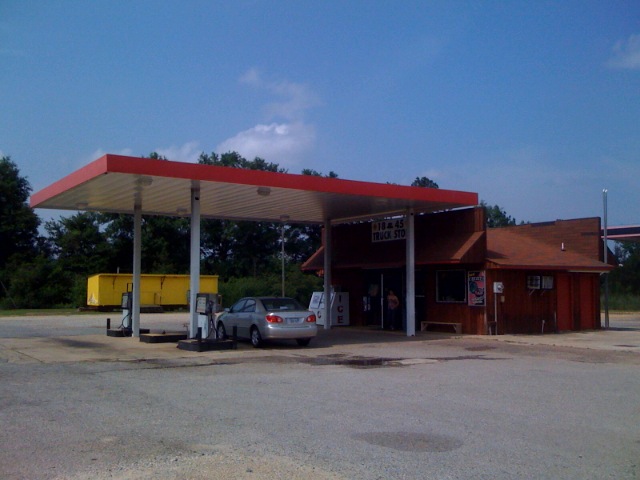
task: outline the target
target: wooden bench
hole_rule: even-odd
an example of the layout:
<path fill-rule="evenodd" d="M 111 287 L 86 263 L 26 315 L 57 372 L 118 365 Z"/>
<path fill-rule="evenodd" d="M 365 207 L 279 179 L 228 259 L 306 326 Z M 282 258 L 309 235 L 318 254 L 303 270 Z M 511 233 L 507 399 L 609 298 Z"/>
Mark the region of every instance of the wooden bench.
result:
<path fill-rule="evenodd" d="M 423 321 L 421 323 L 421 331 L 428 331 L 428 326 L 442 326 L 451 327 L 456 334 L 462 334 L 462 323 L 446 322 Z"/>

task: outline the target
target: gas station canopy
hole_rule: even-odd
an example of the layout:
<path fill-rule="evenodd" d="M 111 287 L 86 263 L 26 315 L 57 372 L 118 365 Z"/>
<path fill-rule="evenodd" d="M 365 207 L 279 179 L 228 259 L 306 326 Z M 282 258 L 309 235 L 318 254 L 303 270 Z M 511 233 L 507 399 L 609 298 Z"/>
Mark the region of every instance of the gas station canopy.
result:
<path fill-rule="evenodd" d="M 633 242 L 640 243 L 640 226 L 616 226 L 612 227 L 607 227 L 607 234 L 606 238 L 609 240 L 613 240 L 621 242 Z M 601 232 L 602 239 L 604 237 L 604 228 Z"/>
<path fill-rule="evenodd" d="M 31 207 L 64 210 L 79 210 L 133 214 L 137 204 L 145 215 L 187 216 L 191 214 L 191 190 L 200 190 L 200 215 L 204 218 L 319 224 L 329 221 L 339 223 L 403 214 L 410 208 L 416 213 L 431 212 L 477 205 L 479 197 L 476 193 L 355 181 L 304 175 L 271 172 L 115 155 L 107 154 L 32 195 L 30 201 Z"/>
<path fill-rule="evenodd" d="M 186 216 L 191 218 L 190 299 L 190 336 L 195 339 L 199 321 L 196 309 L 196 296 L 199 291 L 200 265 L 200 219 L 207 218 L 317 224 L 324 224 L 325 265 L 324 272 L 324 296 L 329 299 L 331 288 L 331 251 L 330 232 L 332 224 L 366 220 L 403 214 L 409 219 L 407 231 L 407 279 L 414 278 L 414 256 L 415 248 L 413 218 L 417 214 L 477 205 L 479 196 L 475 193 L 354 181 L 321 177 L 113 155 L 108 154 L 30 196 L 31 207 L 61 210 L 79 210 L 130 214 L 134 216 L 132 325 L 132 334 L 140 337 L 141 245 L 141 215 Z M 407 301 L 407 336 L 415 335 L 415 310 L 408 307 L 414 303 Z M 408 280 L 407 299 L 416 297 L 413 283 Z M 330 317 L 330 302 L 325 302 L 325 319 Z M 325 322 L 325 328 L 329 328 L 330 322 Z"/>

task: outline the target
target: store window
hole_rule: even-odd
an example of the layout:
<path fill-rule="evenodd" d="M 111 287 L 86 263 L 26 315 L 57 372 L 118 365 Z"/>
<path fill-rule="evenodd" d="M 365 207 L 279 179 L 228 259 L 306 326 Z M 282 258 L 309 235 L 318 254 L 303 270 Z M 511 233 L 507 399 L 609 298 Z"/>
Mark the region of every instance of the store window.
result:
<path fill-rule="evenodd" d="M 466 271 L 462 270 L 444 270 L 436 272 L 436 301 L 440 303 L 466 303 Z"/>

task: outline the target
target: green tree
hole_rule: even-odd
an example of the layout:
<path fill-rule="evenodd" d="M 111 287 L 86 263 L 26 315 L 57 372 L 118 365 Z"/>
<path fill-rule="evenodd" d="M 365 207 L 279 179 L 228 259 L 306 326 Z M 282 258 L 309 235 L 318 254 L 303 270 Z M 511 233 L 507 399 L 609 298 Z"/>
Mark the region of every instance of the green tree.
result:
<path fill-rule="evenodd" d="M 416 177 L 414 181 L 411 184 L 411 186 L 415 186 L 429 188 L 434 188 L 438 190 L 439 186 L 436 182 L 432 180 L 427 177 L 423 176 L 424 177 Z"/>
<path fill-rule="evenodd" d="M 20 267 L 31 262 L 39 253 L 42 246 L 42 239 L 38 234 L 39 218 L 28 205 L 27 201 L 32 188 L 26 178 L 21 176 L 17 165 L 7 156 L 1 156 L 0 161 L 0 306 L 13 307 L 24 304 L 21 298 L 15 296 L 16 290 L 11 286 L 16 283 Z"/>
<path fill-rule="evenodd" d="M 254 222 L 244 221 L 238 222 L 206 219 L 201 223 L 202 248 L 205 258 L 203 270 L 217 274 L 224 278 L 254 276 L 267 272 L 277 272 L 278 266 L 278 257 L 280 250 L 280 225 L 272 222 Z M 286 173 L 285 169 L 280 168 L 278 164 L 268 162 L 259 157 L 249 161 L 236 152 L 229 152 L 221 155 L 202 153 L 199 158 L 200 164 L 282 173 Z"/>
<path fill-rule="evenodd" d="M 203 152 L 200 156 L 198 162 L 199 164 L 223 166 L 237 168 L 285 173 L 288 172 L 284 169 L 280 168 L 278 164 L 269 162 L 259 157 L 255 157 L 254 160 L 249 161 L 236 152 L 229 152 L 219 155 L 214 152 L 207 154 Z"/>
<path fill-rule="evenodd" d="M 142 256 L 141 261 L 143 271 L 149 273 L 182 274 L 188 273 L 190 265 L 190 222 L 188 218 L 172 217 L 144 216 L 142 224 Z"/>
<path fill-rule="evenodd" d="M 330 178 L 338 178 L 338 174 L 332 171 L 329 172 L 326 176 L 319 172 L 313 169 L 309 169 L 307 168 L 302 170 L 302 175 L 316 176 Z"/>
<path fill-rule="evenodd" d="M 107 271 L 112 250 L 101 227 L 101 215 L 93 212 L 82 212 L 68 217 L 62 217 L 57 221 L 49 221 L 45 223 L 45 228 L 48 233 L 48 244 L 54 263 L 53 268 L 44 271 L 48 272 L 47 283 L 47 288 L 56 289 L 59 293 L 54 303 L 59 305 L 84 306 L 86 301 L 86 283 L 89 276 Z"/>
<path fill-rule="evenodd" d="M 487 227 L 491 228 L 508 226 L 512 226 L 516 225 L 516 220 L 507 214 L 505 210 L 498 206 L 499 205 L 489 206 L 485 201 L 481 201 L 480 205 L 484 207 L 486 212 L 486 217 Z"/>
<path fill-rule="evenodd" d="M 102 227 L 107 241 L 111 248 L 111 252 L 108 264 L 104 273 L 111 273 L 124 272 L 131 273 L 132 269 L 133 251 L 133 242 L 134 220 L 132 215 L 104 213 L 100 215 L 100 223 Z"/>
<path fill-rule="evenodd" d="M 111 251 L 105 235 L 101 230 L 100 214 L 91 212 L 81 212 L 68 217 L 62 217 L 57 221 L 49 221 L 45 223 L 51 253 L 65 271 L 80 274 L 93 274 L 102 272 L 106 269 Z"/>
<path fill-rule="evenodd" d="M 49 308 L 55 306 L 69 306 L 73 293 L 69 290 L 74 288 L 72 276 L 67 275 L 61 280 L 60 272 L 56 270 L 56 261 L 44 255 L 37 255 L 30 258 L 28 262 L 17 261 L 11 263 L 11 281 L 6 291 L 6 296 L 0 303 L 2 308 Z"/>
<path fill-rule="evenodd" d="M 609 274 L 611 293 L 633 295 L 640 295 L 640 243 L 630 242 L 617 242 L 615 246 L 615 255 L 620 265 Z"/>
<path fill-rule="evenodd" d="M 8 260 L 14 255 L 32 255 L 37 251 L 38 241 L 38 228 L 40 220 L 27 203 L 32 188 L 26 178 L 20 176 L 19 170 L 15 163 L 11 161 L 10 157 L 4 156 L 0 158 L 0 270 L 4 269 Z"/>

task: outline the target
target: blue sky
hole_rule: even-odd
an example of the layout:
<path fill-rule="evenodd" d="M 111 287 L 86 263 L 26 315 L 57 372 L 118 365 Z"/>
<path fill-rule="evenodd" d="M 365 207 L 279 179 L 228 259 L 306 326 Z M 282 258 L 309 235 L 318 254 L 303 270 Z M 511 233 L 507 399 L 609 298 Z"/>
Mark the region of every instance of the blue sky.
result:
<path fill-rule="evenodd" d="M 519 221 L 538 221 L 602 215 L 602 188 L 608 188 L 609 224 L 640 224 L 640 2 L 634 1 L 346 1 L 143 1 L 78 1 L 0 0 L 0 154 L 11 156 L 36 191 L 107 152 L 144 156 L 155 150 L 173 160 L 196 161 L 200 152 L 238 151 L 248 158 L 259 156 L 299 174 L 303 168 L 337 172 L 341 178 L 408 184 L 417 176 L 427 176 L 444 188 L 477 192 L 488 204 L 498 204 Z"/>

